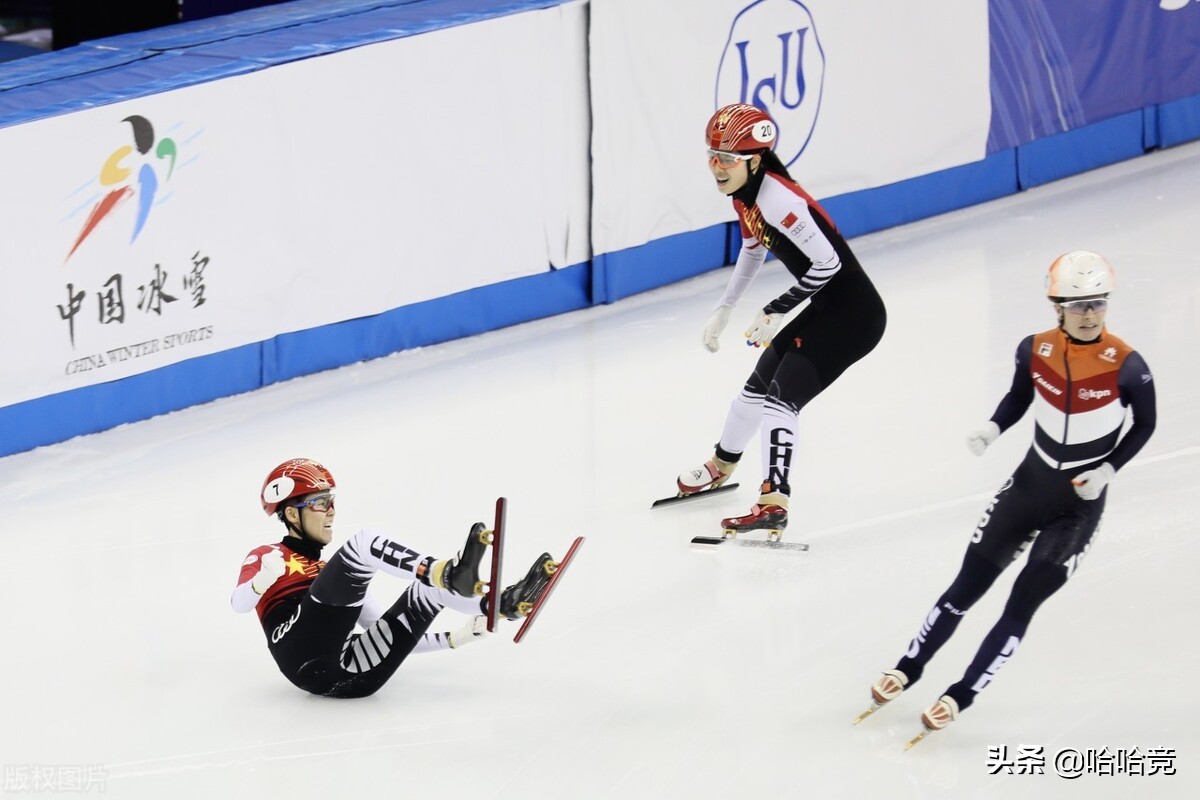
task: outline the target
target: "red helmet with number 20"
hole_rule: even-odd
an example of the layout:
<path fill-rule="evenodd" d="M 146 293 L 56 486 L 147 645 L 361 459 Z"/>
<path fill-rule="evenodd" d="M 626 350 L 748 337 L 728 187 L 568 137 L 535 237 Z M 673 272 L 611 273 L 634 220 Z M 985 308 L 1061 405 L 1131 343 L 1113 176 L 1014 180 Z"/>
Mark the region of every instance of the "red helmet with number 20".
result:
<path fill-rule="evenodd" d="M 334 488 L 336 484 L 332 475 L 323 465 L 310 459 L 298 458 L 284 462 L 273 469 L 264 482 L 260 497 L 266 515 L 275 515 L 280 504 L 290 499 Z"/>
<path fill-rule="evenodd" d="M 725 106 L 715 112 L 707 124 L 706 137 L 708 147 L 713 150 L 729 152 L 746 152 L 762 150 L 772 147 L 777 137 L 777 127 L 769 115 L 757 107 L 752 105 L 739 103 Z"/>

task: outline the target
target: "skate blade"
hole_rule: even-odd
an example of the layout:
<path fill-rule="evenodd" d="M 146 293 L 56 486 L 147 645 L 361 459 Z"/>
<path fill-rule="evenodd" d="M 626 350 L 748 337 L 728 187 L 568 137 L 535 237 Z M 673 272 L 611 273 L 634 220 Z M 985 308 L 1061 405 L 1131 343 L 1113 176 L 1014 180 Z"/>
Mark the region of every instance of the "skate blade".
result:
<path fill-rule="evenodd" d="M 744 548 L 804 552 L 809 550 L 809 545 L 804 543 L 777 541 L 769 541 L 754 539 L 717 537 L 713 536 L 696 536 L 690 540 L 692 545 L 705 549 L 711 549 L 721 545 L 731 545 Z"/>
<path fill-rule="evenodd" d="M 883 704 L 876 703 L 862 712 L 853 720 L 852 724 L 857 725 L 871 715 L 883 707 Z"/>
<path fill-rule="evenodd" d="M 738 488 L 739 484 L 735 482 L 733 483 L 726 483 L 715 488 L 688 494 L 679 493 L 676 496 L 658 499 L 652 502 L 652 508 L 690 501 L 702 498 L 711 495 L 724 493 Z"/>
<path fill-rule="evenodd" d="M 910 740 L 905 746 L 905 750 L 909 750 L 926 738 L 932 731 L 926 729 Z"/>

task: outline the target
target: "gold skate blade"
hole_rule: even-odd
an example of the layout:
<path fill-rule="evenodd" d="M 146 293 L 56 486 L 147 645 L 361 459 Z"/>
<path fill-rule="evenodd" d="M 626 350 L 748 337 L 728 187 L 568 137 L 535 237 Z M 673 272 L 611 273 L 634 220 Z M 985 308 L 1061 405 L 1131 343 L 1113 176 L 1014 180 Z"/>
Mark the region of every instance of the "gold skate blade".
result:
<path fill-rule="evenodd" d="M 926 729 L 910 740 L 905 746 L 905 750 L 909 750 L 926 738 L 932 731 Z"/>
<path fill-rule="evenodd" d="M 873 705 L 865 710 L 853 719 L 852 725 L 857 725 L 878 710 L 883 707 L 883 704 L 875 703 Z"/>

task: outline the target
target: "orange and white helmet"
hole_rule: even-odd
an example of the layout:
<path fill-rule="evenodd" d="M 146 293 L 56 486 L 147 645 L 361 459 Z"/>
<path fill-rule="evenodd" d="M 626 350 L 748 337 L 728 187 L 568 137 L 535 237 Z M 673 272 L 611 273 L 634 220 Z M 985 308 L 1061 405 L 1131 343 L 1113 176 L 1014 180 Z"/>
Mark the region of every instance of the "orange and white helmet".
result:
<path fill-rule="evenodd" d="M 311 459 L 297 458 L 284 462 L 273 469 L 264 482 L 260 495 L 261 502 L 267 515 L 275 515 L 280 505 L 290 499 L 334 488 L 336 484 L 332 475 L 323 465 Z"/>
<path fill-rule="evenodd" d="M 739 103 L 725 106 L 715 112 L 709 120 L 706 129 L 706 139 L 709 149 L 716 151 L 743 153 L 772 148 L 777 138 L 777 125 L 765 111 L 753 105 Z"/>
<path fill-rule="evenodd" d="M 1074 250 L 1059 256 L 1050 266 L 1047 278 L 1047 296 L 1054 302 L 1065 300 L 1085 298 L 1106 297 L 1115 287 L 1115 274 L 1112 268 L 1104 258 L 1094 252 L 1083 250 Z"/>

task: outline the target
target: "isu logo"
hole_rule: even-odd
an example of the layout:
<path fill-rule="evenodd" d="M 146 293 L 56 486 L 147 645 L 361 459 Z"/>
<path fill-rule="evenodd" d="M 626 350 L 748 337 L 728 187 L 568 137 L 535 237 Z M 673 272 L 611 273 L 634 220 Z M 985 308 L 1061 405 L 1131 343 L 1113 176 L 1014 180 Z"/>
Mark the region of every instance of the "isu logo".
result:
<path fill-rule="evenodd" d="M 822 100 L 826 60 L 813 14 L 798 0 L 752 0 L 734 17 L 717 71 L 715 107 L 737 102 L 754 105 L 770 114 L 777 126 L 776 154 L 786 166 L 795 162 L 808 145 L 816 126 Z"/>
<path fill-rule="evenodd" d="M 1097 400 L 1106 398 L 1112 396 L 1112 391 L 1107 389 L 1100 390 L 1092 389 L 1080 389 L 1078 393 L 1079 400 Z"/>

